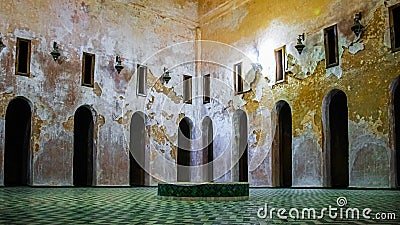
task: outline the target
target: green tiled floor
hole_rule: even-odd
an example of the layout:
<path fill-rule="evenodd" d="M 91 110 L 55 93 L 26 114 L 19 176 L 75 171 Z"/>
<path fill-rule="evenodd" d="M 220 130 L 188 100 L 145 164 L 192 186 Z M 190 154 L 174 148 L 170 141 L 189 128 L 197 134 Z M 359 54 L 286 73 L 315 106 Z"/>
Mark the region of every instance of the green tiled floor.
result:
<path fill-rule="evenodd" d="M 249 201 L 225 202 L 211 202 L 201 201 L 195 202 L 163 200 L 157 198 L 157 188 L 44 188 L 18 187 L 16 188 L 0 188 L 0 224 L 284 224 L 400 224 L 400 192 L 393 190 L 370 190 L 290 189 L 251 189 Z M 267 203 L 269 207 L 289 209 L 295 207 L 300 210 L 304 208 L 316 208 L 317 212 L 324 207 L 337 207 L 337 197 L 343 197 L 347 198 L 347 204 L 342 208 L 372 208 L 371 217 L 375 216 L 377 212 L 388 213 L 396 213 L 396 220 L 352 220 L 330 219 L 328 215 L 318 220 L 296 220 L 290 219 L 282 220 L 277 217 L 262 219 L 257 217 L 257 211 Z"/>

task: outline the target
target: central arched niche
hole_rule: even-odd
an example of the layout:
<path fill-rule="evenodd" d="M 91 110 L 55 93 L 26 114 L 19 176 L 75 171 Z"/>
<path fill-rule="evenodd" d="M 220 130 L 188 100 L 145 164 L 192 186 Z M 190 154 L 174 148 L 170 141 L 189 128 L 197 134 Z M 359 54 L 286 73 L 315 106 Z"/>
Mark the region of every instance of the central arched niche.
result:
<path fill-rule="evenodd" d="M 28 185 L 29 181 L 30 167 L 29 169 L 30 155 L 31 123 L 32 112 L 31 103 L 26 99 L 22 97 L 17 97 L 10 102 L 6 111 L 5 134 L 4 170 L 4 186 L 21 186 Z"/>
<path fill-rule="evenodd" d="M 242 110 L 238 110 L 234 113 L 233 120 L 233 146 L 232 159 L 233 169 L 232 173 L 233 177 L 233 181 L 248 182 L 248 126 L 247 117 L 246 113 Z"/>
<path fill-rule="evenodd" d="M 94 158 L 93 150 L 94 146 L 93 134 L 94 130 L 94 121 L 92 111 L 89 106 L 80 106 L 76 111 L 74 117 L 74 144 L 73 167 L 73 182 L 74 186 L 92 186 L 94 173 L 93 166 L 94 162 L 93 158 Z"/>
<path fill-rule="evenodd" d="M 277 102 L 274 108 L 276 117 L 276 127 L 273 147 L 272 154 L 272 166 L 273 182 L 273 186 L 280 187 L 285 187 L 287 188 L 292 186 L 292 124 L 292 120 L 291 109 L 288 103 L 282 100 Z"/>
<path fill-rule="evenodd" d="M 130 179 L 130 186 L 143 186 L 147 184 L 148 177 L 148 173 L 146 171 L 148 162 L 146 155 L 146 124 L 147 116 L 142 112 L 135 112 L 132 116 L 131 120 L 130 129 L 130 152 L 129 150 L 130 171 L 129 175 Z"/>
<path fill-rule="evenodd" d="M 400 76 L 395 78 L 390 87 L 390 93 L 389 116 L 390 140 L 392 149 L 391 154 L 390 167 L 391 187 L 396 188 L 394 187 L 400 188 Z"/>
<path fill-rule="evenodd" d="M 326 186 L 337 188 L 347 188 L 349 185 L 349 154 L 348 119 L 348 110 L 346 94 L 342 91 L 337 89 L 334 89 L 327 94 L 324 100 L 323 107 L 323 120 L 325 144 L 325 172 Z"/>
<path fill-rule="evenodd" d="M 185 117 L 180 121 L 178 131 L 178 140 L 177 163 L 177 181 L 180 182 L 190 182 L 190 175 L 191 169 L 190 171 L 191 161 L 191 149 L 192 129 L 193 125 L 191 120 L 187 117 Z"/>
<path fill-rule="evenodd" d="M 395 131 L 395 136 L 394 140 L 395 144 L 395 153 L 396 157 L 395 159 L 396 165 L 396 169 L 395 174 L 396 172 L 397 187 L 399 187 L 400 185 L 400 135 L 400 87 L 399 83 L 400 78 L 398 78 L 397 84 L 395 89 L 393 98 L 394 110 L 394 117 L 395 123 L 394 121 Z"/>
<path fill-rule="evenodd" d="M 213 148 L 213 127 L 211 118 L 207 117 L 205 117 L 202 123 L 202 133 L 203 153 L 203 181 L 210 182 L 214 181 L 213 172 L 213 161 L 214 157 Z"/>

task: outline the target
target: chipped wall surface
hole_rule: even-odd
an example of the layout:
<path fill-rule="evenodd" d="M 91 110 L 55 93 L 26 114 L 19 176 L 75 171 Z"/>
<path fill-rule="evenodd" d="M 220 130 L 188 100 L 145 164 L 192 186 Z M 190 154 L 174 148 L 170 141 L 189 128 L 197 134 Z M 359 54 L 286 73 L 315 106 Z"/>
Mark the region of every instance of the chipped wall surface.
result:
<path fill-rule="evenodd" d="M 369 1 L 307 1 L 303 2 L 250 0 L 246 1 L 204 1 L 199 1 L 199 13 L 201 32 L 203 41 L 220 42 L 236 50 L 228 54 L 211 45 L 203 45 L 202 56 L 204 61 L 218 62 L 228 68 L 215 67 L 206 62 L 202 64 L 203 74 L 212 73 L 215 78 L 233 86 L 234 82 L 232 70 L 235 63 L 248 60 L 261 64 L 263 69 L 259 77 L 246 77 L 251 68 L 245 69 L 245 80 L 250 83 L 249 91 L 243 94 L 232 96 L 230 100 L 221 97 L 217 89 L 212 95 L 221 100 L 219 104 L 230 106 L 230 112 L 240 109 L 246 110 L 249 120 L 249 171 L 250 181 L 253 186 L 272 186 L 271 159 L 272 143 L 276 134 L 273 117 L 274 105 L 280 100 L 288 101 L 292 112 L 292 185 L 298 187 L 325 186 L 329 176 L 326 171 L 326 136 L 324 140 L 323 101 L 329 90 L 339 89 L 345 92 L 348 101 L 349 157 L 349 185 L 353 187 L 392 187 L 396 185 L 392 166 L 393 150 L 389 138 L 390 121 L 388 115 L 390 84 L 400 73 L 399 52 L 391 53 L 389 30 L 388 7 L 400 2 L 398 0 L 386 1 L 379 0 Z M 328 69 L 325 68 L 325 58 L 323 29 L 334 24 L 338 25 L 339 65 Z M 278 84 L 275 80 L 275 64 L 274 49 L 286 46 L 286 80 Z M 353 17 L 356 12 L 361 12 L 363 17 L 361 22 L 365 27 L 365 31 L 360 41 L 353 43 L 355 37 L 350 28 L 353 24 Z M 305 33 L 305 48 L 300 56 L 294 47 L 298 34 Z M 261 133 L 265 142 L 254 141 Z"/>
<path fill-rule="evenodd" d="M 3 1 L 0 11 L 1 24 L 0 29 L 6 48 L 0 52 L 1 70 L 0 74 L 1 112 L 1 140 L 0 157 L 4 152 L 4 121 L 8 103 L 16 96 L 25 96 L 33 104 L 32 136 L 31 140 L 32 156 L 32 178 L 31 185 L 72 185 L 72 174 L 74 113 L 79 106 L 88 105 L 94 112 L 94 152 L 95 172 L 94 185 L 129 185 L 129 160 L 128 153 L 129 133 L 128 117 L 137 111 L 144 111 L 146 98 L 136 96 L 136 63 L 146 64 L 158 77 L 163 66 L 169 67 L 175 65 L 174 59 L 189 60 L 194 57 L 193 47 L 177 52 L 167 52 L 171 55 L 155 55 L 159 50 L 175 44 L 194 40 L 197 15 L 197 2 L 176 0 L 162 1 L 104 1 L 96 0 L 74 1 Z M 14 75 L 15 46 L 17 37 L 32 39 L 31 77 L 18 76 Z M 96 54 L 94 88 L 81 86 L 81 60 L 83 51 Z M 53 41 L 59 43 L 61 57 L 58 62 L 54 62 L 50 54 Z M 116 54 L 122 57 L 124 69 L 119 75 L 114 68 Z M 176 111 L 176 107 L 172 107 L 168 114 Z M 3 165 L 0 174 L 3 178 Z"/>
<path fill-rule="evenodd" d="M 187 117 L 191 119 L 191 165 L 190 181 L 203 181 L 205 168 L 198 163 L 205 160 L 200 152 L 207 144 L 202 137 L 202 122 L 207 117 L 211 118 L 213 129 L 213 179 L 219 183 L 239 180 L 239 159 L 238 138 L 234 116 L 239 109 L 247 113 L 248 177 L 251 186 L 276 186 L 274 170 L 274 148 L 278 133 L 275 104 L 282 99 L 290 105 L 292 117 L 292 185 L 298 187 L 318 187 L 327 185 L 326 121 L 323 104 L 326 95 L 333 89 L 339 89 L 346 93 L 348 104 L 349 151 L 349 185 L 353 187 L 394 187 L 396 183 L 392 165 L 394 149 L 391 145 L 389 107 L 390 97 L 389 86 L 400 73 L 399 52 L 391 53 L 390 46 L 388 7 L 400 1 L 322 0 L 299 2 L 284 0 L 189 0 L 129 0 L 108 1 L 100 0 L 70 1 L 40 1 L 7 1 L 0 10 L 0 32 L 7 47 L 0 52 L 0 138 L 4 140 L 6 105 L 17 96 L 24 96 L 32 103 L 31 172 L 31 185 L 72 185 L 74 114 L 78 107 L 85 105 L 92 109 L 94 121 L 94 185 L 129 185 L 129 151 L 132 115 L 136 112 L 144 112 L 146 129 L 145 170 L 152 176 L 146 176 L 145 185 L 155 185 L 161 181 L 173 182 L 177 180 L 178 126 L 182 118 Z M 31 77 L 15 76 L 16 37 L 32 39 Z M 338 25 L 339 65 L 326 70 L 323 29 L 334 24 Z M 81 86 L 81 61 L 83 52 L 96 53 L 94 88 Z M 286 52 L 285 82 L 275 83 L 275 63 L 274 50 L 284 45 Z M 360 42 L 352 43 L 355 38 L 351 30 L 354 13 L 361 11 L 363 16 L 361 22 L 366 28 Z M 234 87 L 233 65 L 240 62 L 243 68 L 244 94 L 235 94 Z M 137 64 L 146 65 L 148 69 L 145 95 L 137 94 L 138 78 L 136 68 Z M 183 74 L 192 76 L 192 104 L 183 103 Z M 211 75 L 211 102 L 203 105 L 203 78 L 206 73 Z M 61 59 L 56 63 L 50 56 L 53 40 L 60 44 Z M 300 56 L 295 47 L 297 36 L 305 32 L 305 48 Z M 164 66 L 171 71 L 171 81 L 166 85 L 161 78 Z M 115 55 L 120 55 L 124 69 L 118 75 L 115 68 Z M 3 180 L 3 160 L 0 161 L 0 185 Z M 4 157 L 4 141 L 0 145 L 0 159 Z M 255 69 L 258 63 L 263 69 Z"/>

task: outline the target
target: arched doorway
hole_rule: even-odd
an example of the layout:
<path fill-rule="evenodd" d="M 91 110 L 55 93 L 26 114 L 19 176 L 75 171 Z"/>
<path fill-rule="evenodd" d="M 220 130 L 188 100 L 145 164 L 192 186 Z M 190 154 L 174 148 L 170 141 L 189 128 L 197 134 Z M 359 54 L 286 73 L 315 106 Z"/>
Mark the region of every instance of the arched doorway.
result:
<path fill-rule="evenodd" d="M 130 185 L 139 186 L 145 186 L 145 156 L 146 140 L 145 125 L 145 121 L 146 117 L 144 113 L 140 112 L 135 112 L 131 118 L 130 131 L 130 152 L 129 156 L 130 160 Z"/>
<path fill-rule="evenodd" d="M 349 152 L 348 129 L 348 112 L 347 99 L 346 95 L 343 91 L 335 89 L 329 92 L 325 98 L 323 108 L 323 114 L 325 145 L 327 186 L 330 186 L 334 188 L 347 188 L 349 184 Z"/>
<path fill-rule="evenodd" d="M 191 149 L 191 145 L 192 125 L 192 121 L 188 118 L 186 117 L 181 120 L 179 124 L 178 137 L 178 141 L 177 164 L 177 181 L 180 182 L 189 182 L 190 180 L 190 168 L 191 162 L 190 164 L 191 159 L 190 157 Z"/>
<path fill-rule="evenodd" d="M 204 149 L 203 150 L 203 159 L 204 173 L 203 171 L 204 176 L 203 181 L 212 182 L 214 178 L 213 177 L 213 129 L 212 120 L 208 117 L 207 117 L 203 120 L 202 127 L 202 136 Z"/>
<path fill-rule="evenodd" d="M 30 149 L 31 127 L 31 107 L 29 101 L 21 97 L 19 97 L 12 100 L 9 104 L 6 111 L 5 136 L 4 168 L 4 186 L 20 186 L 27 185 L 29 181 L 29 163 Z"/>
<path fill-rule="evenodd" d="M 238 154 L 239 160 L 238 164 L 239 168 L 238 167 L 239 172 L 238 176 L 239 182 L 248 182 L 248 132 L 247 117 L 246 113 L 242 110 L 237 110 L 235 113 L 233 121 L 234 125 L 235 138 L 234 139 L 234 155 Z M 234 159 L 238 157 L 233 157 Z"/>
<path fill-rule="evenodd" d="M 272 154 L 273 161 L 272 162 L 274 182 L 274 186 L 287 188 L 292 186 L 292 120 L 291 109 L 288 103 L 284 101 L 279 101 L 275 106 L 276 123 L 276 127 L 274 143 L 274 148 Z"/>
<path fill-rule="evenodd" d="M 392 116 L 392 122 L 390 123 L 392 132 L 391 138 L 392 137 L 394 148 L 394 164 L 395 168 L 393 173 L 397 174 L 394 177 L 395 181 L 393 182 L 393 186 L 396 187 L 400 187 L 400 84 L 399 86 L 400 80 L 400 76 L 396 78 L 392 84 L 391 90 L 392 102 L 392 108 L 390 113 Z M 390 122 L 390 117 L 389 120 Z"/>
<path fill-rule="evenodd" d="M 88 106 L 80 106 L 76 111 L 74 117 L 74 145 L 73 168 L 73 182 L 74 186 L 91 186 L 93 181 L 93 134 L 94 124 L 92 112 Z"/>

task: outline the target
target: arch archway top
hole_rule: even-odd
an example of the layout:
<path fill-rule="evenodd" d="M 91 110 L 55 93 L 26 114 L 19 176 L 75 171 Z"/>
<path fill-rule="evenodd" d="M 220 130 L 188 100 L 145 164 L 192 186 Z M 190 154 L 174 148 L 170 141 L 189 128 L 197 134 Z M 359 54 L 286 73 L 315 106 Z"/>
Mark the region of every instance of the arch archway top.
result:
<path fill-rule="evenodd" d="M 9 106 L 11 102 L 12 103 L 13 101 L 20 100 L 24 101 L 30 106 L 31 112 L 33 112 L 34 106 L 32 102 L 27 98 L 23 96 L 16 96 L 16 97 L 10 100 L 8 104 Z"/>
<path fill-rule="evenodd" d="M 93 107 L 93 106 L 86 104 L 82 105 L 81 105 L 76 108 L 75 111 L 81 108 L 86 108 L 91 111 L 96 112 Z"/>
<path fill-rule="evenodd" d="M 136 115 L 140 115 L 140 116 L 144 117 L 148 116 L 142 111 L 137 111 L 133 113 L 132 116 L 136 114 Z"/>
<path fill-rule="evenodd" d="M 395 78 L 394 78 L 389 87 L 390 91 L 393 93 L 400 83 L 400 75 L 398 76 Z"/>
<path fill-rule="evenodd" d="M 179 123 L 179 124 L 183 122 L 189 123 L 188 124 L 192 127 L 193 127 L 193 123 L 191 119 L 189 117 L 185 117 L 181 119 Z"/>
<path fill-rule="evenodd" d="M 147 114 L 142 111 L 137 111 L 133 113 L 131 117 L 131 122 L 133 118 L 135 115 L 141 116 L 139 117 L 143 118 L 144 122 L 146 126 L 149 125 L 150 121 L 150 120 Z"/>
<path fill-rule="evenodd" d="M 205 117 L 204 117 L 202 121 L 202 125 L 205 125 L 209 123 L 212 123 L 212 119 L 208 116 L 207 116 Z"/>
<path fill-rule="evenodd" d="M 76 108 L 74 112 L 75 115 L 77 111 L 81 109 L 86 109 L 90 111 L 92 115 L 93 119 L 95 119 L 97 115 L 97 113 L 95 109 L 94 110 L 93 106 L 87 104 L 83 104 L 85 105 L 82 105 Z"/>
<path fill-rule="evenodd" d="M 325 96 L 322 103 L 322 111 L 323 115 L 324 115 L 332 99 L 335 95 L 339 93 L 343 93 L 346 99 L 347 102 L 347 94 L 343 91 L 339 89 L 335 89 L 337 88 L 330 90 Z"/>
<path fill-rule="evenodd" d="M 245 111 L 241 109 L 237 109 L 234 113 L 234 117 L 238 117 L 245 116 L 247 119 L 247 113 Z"/>
<path fill-rule="evenodd" d="M 238 109 L 234 112 L 236 113 L 240 114 L 238 113 L 243 114 L 248 114 L 242 109 Z"/>
<path fill-rule="evenodd" d="M 232 121 L 234 129 L 240 129 L 238 128 L 244 125 L 246 126 L 246 128 L 247 130 L 249 126 L 249 122 L 248 117 L 246 112 L 240 109 L 239 109 L 235 111 L 233 116 Z"/>
<path fill-rule="evenodd" d="M 331 90 L 325 95 L 324 100 L 325 102 L 325 100 L 329 100 L 334 96 L 339 93 L 343 93 L 346 97 L 347 99 L 347 95 L 346 92 L 340 89 L 335 88 Z"/>
<path fill-rule="evenodd" d="M 276 112 L 280 111 L 281 108 L 286 105 L 289 106 L 290 110 L 291 109 L 291 105 L 285 100 L 282 99 L 282 100 L 277 101 L 274 106 L 274 111 Z"/>

